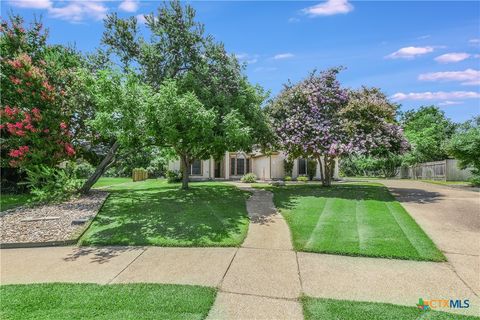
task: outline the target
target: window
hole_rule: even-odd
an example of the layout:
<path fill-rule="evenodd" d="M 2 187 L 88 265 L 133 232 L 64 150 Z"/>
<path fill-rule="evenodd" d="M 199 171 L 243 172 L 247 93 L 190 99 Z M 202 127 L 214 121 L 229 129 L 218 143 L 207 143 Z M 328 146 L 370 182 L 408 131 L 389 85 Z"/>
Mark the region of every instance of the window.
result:
<path fill-rule="evenodd" d="M 240 176 L 250 172 L 251 168 L 250 159 L 246 158 L 245 159 L 243 155 L 238 155 L 236 156 L 232 156 L 230 159 L 230 175 L 234 176 L 236 175 Z"/>
<path fill-rule="evenodd" d="M 190 168 L 190 174 L 193 175 L 199 175 L 203 174 L 201 172 L 201 160 L 194 160 L 191 165 Z"/>
<path fill-rule="evenodd" d="M 245 173 L 245 159 L 237 159 L 237 175 L 244 175 Z"/>
<path fill-rule="evenodd" d="M 307 164 L 306 159 L 300 158 L 298 160 L 298 175 L 306 175 L 307 173 Z"/>

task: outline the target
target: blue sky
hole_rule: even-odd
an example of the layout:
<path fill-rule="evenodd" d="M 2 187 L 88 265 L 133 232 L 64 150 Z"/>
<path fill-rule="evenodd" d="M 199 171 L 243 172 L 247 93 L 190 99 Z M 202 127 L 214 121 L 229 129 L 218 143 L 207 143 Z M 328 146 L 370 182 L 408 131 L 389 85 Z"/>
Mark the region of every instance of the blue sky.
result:
<path fill-rule="evenodd" d="M 380 87 L 394 100 L 402 104 L 402 111 L 423 105 L 436 104 L 454 121 L 463 121 L 480 114 L 480 2 L 412 1 L 395 2 L 331 0 L 318 2 L 300 1 L 261 2 L 247 1 L 229 1 L 189 2 L 197 11 L 197 18 L 216 39 L 225 43 L 227 49 L 248 65 L 246 71 L 250 80 L 261 85 L 275 95 L 287 80 L 298 81 L 307 75 L 310 70 L 342 65 L 346 67 L 339 78 L 345 86 L 354 88 L 364 85 Z M 43 0 L 6 0 L 1 3 L 2 18 L 11 10 L 30 20 L 36 15 L 42 15 L 44 24 L 50 29 L 50 43 L 75 44 L 77 48 L 85 52 L 94 50 L 99 44 L 103 28 L 102 19 L 107 13 L 117 11 L 121 16 L 140 15 L 154 11 L 162 2 L 134 0 L 112 1 L 65 0 L 61 1 Z M 146 28 L 142 25 L 142 30 L 148 35 Z"/>

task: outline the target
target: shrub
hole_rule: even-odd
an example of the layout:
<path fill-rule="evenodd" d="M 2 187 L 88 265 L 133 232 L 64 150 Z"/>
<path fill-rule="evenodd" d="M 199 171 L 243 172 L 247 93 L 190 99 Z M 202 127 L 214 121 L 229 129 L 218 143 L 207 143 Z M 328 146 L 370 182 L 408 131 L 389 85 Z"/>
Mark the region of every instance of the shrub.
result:
<path fill-rule="evenodd" d="M 306 176 L 299 176 L 298 178 L 297 176 L 297 181 L 303 182 L 307 182 L 308 181 L 308 177 Z"/>
<path fill-rule="evenodd" d="M 313 160 L 308 160 L 307 167 L 307 175 L 310 181 L 314 178 L 316 173 L 317 161 Z"/>
<path fill-rule="evenodd" d="M 284 181 L 292 181 L 292 177 L 290 176 L 285 176 L 284 179 Z"/>
<path fill-rule="evenodd" d="M 473 176 L 469 179 L 469 180 L 472 185 L 478 187 L 480 187 L 480 175 L 475 175 Z"/>
<path fill-rule="evenodd" d="M 293 169 L 294 165 L 294 161 L 289 158 L 288 159 L 284 159 L 284 171 L 287 176 L 291 176 L 292 174 Z"/>
<path fill-rule="evenodd" d="M 87 179 L 95 172 L 95 168 L 89 163 L 87 162 L 83 162 L 79 164 L 78 164 L 75 169 L 75 176 L 80 179 Z"/>
<path fill-rule="evenodd" d="M 242 175 L 241 181 L 245 183 L 255 183 L 257 179 L 257 176 L 253 173 L 248 173 L 243 176 Z"/>
<path fill-rule="evenodd" d="M 69 198 L 82 186 L 82 181 L 76 178 L 72 170 L 65 169 L 54 167 L 53 168 L 45 165 L 37 165 L 26 169 L 28 185 L 34 201 L 45 202 L 61 201 Z"/>
<path fill-rule="evenodd" d="M 182 181 L 182 173 L 177 170 L 167 170 L 166 172 L 167 182 L 170 183 L 174 183 Z"/>

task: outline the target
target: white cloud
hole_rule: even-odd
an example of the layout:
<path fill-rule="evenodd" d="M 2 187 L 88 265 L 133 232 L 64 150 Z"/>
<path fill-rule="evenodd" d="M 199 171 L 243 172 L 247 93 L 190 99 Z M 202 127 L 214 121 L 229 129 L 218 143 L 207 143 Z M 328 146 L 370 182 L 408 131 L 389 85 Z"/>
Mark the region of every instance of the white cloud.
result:
<path fill-rule="evenodd" d="M 476 85 L 480 84 L 480 70 L 468 69 L 462 71 L 457 71 L 437 72 L 421 74 L 418 77 L 419 80 L 428 81 L 459 81 L 463 85 Z"/>
<path fill-rule="evenodd" d="M 425 47 L 417 47 L 412 46 L 408 47 L 405 47 L 398 50 L 386 56 L 385 58 L 392 59 L 396 59 L 400 58 L 407 59 L 412 59 L 416 57 L 417 56 L 426 54 L 434 51 L 434 48 L 429 46 Z"/>
<path fill-rule="evenodd" d="M 477 45 L 480 44 L 480 38 L 472 38 L 474 39 L 470 39 L 468 42 L 473 45 Z"/>
<path fill-rule="evenodd" d="M 471 99 L 476 99 L 480 98 L 480 93 L 472 91 L 452 91 L 450 92 L 438 91 L 436 92 L 427 92 L 407 93 L 403 93 L 399 92 L 391 96 L 392 99 L 397 101 L 408 100 L 446 100 Z"/>
<path fill-rule="evenodd" d="M 108 11 L 108 9 L 104 4 L 102 0 L 77 0 L 63 1 L 41 0 L 10 0 L 10 4 L 17 7 L 35 9 L 45 9 L 51 17 L 68 21 L 74 23 L 78 23 L 87 18 L 92 18 L 98 20 L 103 19 Z M 57 6 L 62 5 L 64 6 Z"/>
<path fill-rule="evenodd" d="M 136 16 L 138 23 L 143 24 L 147 23 L 146 22 L 146 19 L 144 14 L 140 14 L 136 15 Z"/>
<path fill-rule="evenodd" d="M 123 11 L 128 12 L 135 12 L 137 11 L 139 6 L 139 2 L 136 0 L 123 0 L 120 4 L 118 8 Z"/>
<path fill-rule="evenodd" d="M 47 9 L 51 7 L 52 5 L 52 1 L 50 0 L 10 0 L 9 3 L 13 6 L 21 8 L 40 9 Z"/>
<path fill-rule="evenodd" d="M 318 4 L 304 9 L 301 11 L 305 14 L 311 16 L 309 17 L 326 16 L 340 14 L 345 14 L 352 11 L 355 8 L 346 0 L 328 0 Z"/>
<path fill-rule="evenodd" d="M 80 22 L 88 17 L 100 20 L 104 18 L 108 10 L 108 8 L 100 1 L 88 1 L 74 0 L 70 1 L 68 5 L 61 7 L 52 7 L 48 9 L 49 13 L 52 17 L 61 19 L 69 21 L 76 23 Z"/>
<path fill-rule="evenodd" d="M 279 60 L 293 58 L 294 56 L 294 54 L 290 53 L 280 53 L 282 54 L 277 54 L 274 56 L 273 57 L 274 60 Z"/>
<path fill-rule="evenodd" d="M 465 102 L 461 101 L 455 101 L 447 100 L 439 103 L 437 104 L 440 106 L 457 105 L 463 104 Z"/>
<path fill-rule="evenodd" d="M 471 55 L 467 53 L 449 53 L 438 56 L 434 60 L 441 63 L 450 63 L 459 62 L 464 60 L 470 57 Z"/>
<path fill-rule="evenodd" d="M 275 67 L 258 67 L 256 68 L 255 68 L 254 72 L 272 72 L 277 70 L 277 68 Z"/>
<path fill-rule="evenodd" d="M 416 38 L 420 40 L 421 40 L 430 38 L 432 36 L 430 35 L 423 35 Z"/>
<path fill-rule="evenodd" d="M 239 54 L 235 54 L 236 58 L 241 62 L 244 62 L 248 64 L 253 64 L 257 62 L 258 62 L 259 55 L 257 54 L 252 55 L 245 53 L 237 53 Z"/>

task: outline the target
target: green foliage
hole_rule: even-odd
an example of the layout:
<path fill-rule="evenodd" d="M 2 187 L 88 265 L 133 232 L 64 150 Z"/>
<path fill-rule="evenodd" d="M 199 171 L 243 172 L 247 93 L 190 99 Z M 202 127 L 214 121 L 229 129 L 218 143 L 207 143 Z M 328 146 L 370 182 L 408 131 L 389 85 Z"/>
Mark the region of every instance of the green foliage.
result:
<path fill-rule="evenodd" d="M 447 145 L 450 138 L 455 131 L 455 124 L 445 117 L 445 113 L 437 107 L 433 106 L 423 106 L 416 110 L 410 110 L 401 115 L 401 122 L 406 136 L 411 145 L 411 151 L 405 154 L 403 160 L 403 165 L 409 165 L 426 162 L 442 160 L 448 158 Z"/>
<path fill-rule="evenodd" d="M 381 176 L 386 177 L 392 177 L 396 176 L 398 167 L 400 167 L 402 160 L 402 156 L 392 153 L 385 153 L 385 155 L 381 157 L 365 156 L 352 156 L 341 159 L 340 168 L 340 172 L 342 176 L 348 176 L 352 177 L 357 176 L 364 176 L 377 177 Z"/>
<path fill-rule="evenodd" d="M 245 183 L 255 183 L 257 179 L 257 176 L 253 173 L 248 173 L 243 176 L 242 175 L 241 181 Z"/>
<path fill-rule="evenodd" d="M 447 147 L 447 149 L 450 155 L 459 160 L 459 165 L 462 170 L 471 166 L 474 176 L 471 182 L 475 185 L 480 185 L 480 116 L 466 122 L 459 127 L 457 131 L 452 137 Z"/>
<path fill-rule="evenodd" d="M 306 176 L 298 176 L 296 180 L 302 182 L 306 182 L 310 179 Z"/>
<path fill-rule="evenodd" d="M 46 165 L 37 165 L 26 168 L 28 184 L 34 201 L 43 202 L 55 202 L 65 200 L 69 198 L 78 190 L 81 185 L 82 181 L 76 178 L 73 170 L 65 169 L 54 167 L 53 168 Z"/>
<path fill-rule="evenodd" d="M 317 165 L 318 162 L 316 160 L 310 159 L 309 159 L 307 163 L 307 175 L 309 180 L 311 181 L 315 177 Z"/>
<path fill-rule="evenodd" d="M 95 169 L 90 163 L 83 161 L 75 167 L 75 176 L 80 179 L 86 179 L 94 173 Z"/>
<path fill-rule="evenodd" d="M 177 183 L 181 181 L 182 179 L 182 174 L 180 171 L 174 170 L 167 170 L 166 173 L 167 182 L 170 183 Z"/>
<path fill-rule="evenodd" d="M 292 177 L 290 176 L 284 176 L 284 181 L 292 181 Z"/>
<path fill-rule="evenodd" d="M 293 169 L 294 165 L 294 163 L 293 159 L 287 158 L 285 159 L 284 160 L 284 171 L 287 176 L 292 176 Z"/>

